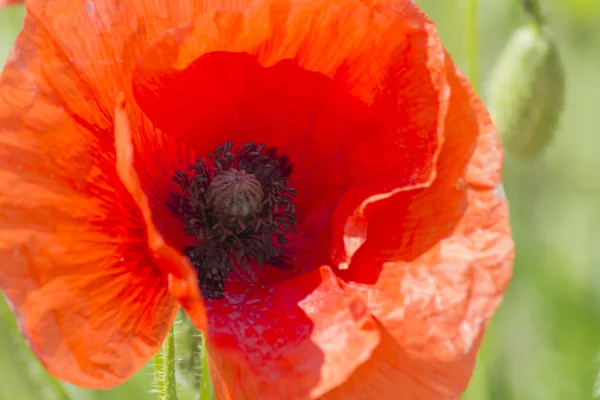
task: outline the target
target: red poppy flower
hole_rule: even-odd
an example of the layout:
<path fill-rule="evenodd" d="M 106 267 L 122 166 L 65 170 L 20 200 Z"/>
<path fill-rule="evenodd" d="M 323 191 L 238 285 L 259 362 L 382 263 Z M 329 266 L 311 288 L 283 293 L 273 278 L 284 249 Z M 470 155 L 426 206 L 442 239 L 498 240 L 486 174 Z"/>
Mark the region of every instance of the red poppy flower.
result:
<path fill-rule="evenodd" d="M 20 4 L 24 2 L 24 0 L 0 0 L 0 7 L 8 5 L 16 4 Z"/>
<path fill-rule="evenodd" d="M 51 374 L 77 385 L 102 389 L 121 383 L 138 370 L 160 346 L 180 304 L 205 335 L 218 399 L 457 398 L 468 382 L 482 335 L 510 279 L 513 249 L 500 179 L 502 152 L 486 110 L 441 45 L 433 23 L 409 0 L 346 0 L 116 1 L 28 0 L 26 22 L 0 81 L 0 286 L 11 303 L 27 342 Z"/>

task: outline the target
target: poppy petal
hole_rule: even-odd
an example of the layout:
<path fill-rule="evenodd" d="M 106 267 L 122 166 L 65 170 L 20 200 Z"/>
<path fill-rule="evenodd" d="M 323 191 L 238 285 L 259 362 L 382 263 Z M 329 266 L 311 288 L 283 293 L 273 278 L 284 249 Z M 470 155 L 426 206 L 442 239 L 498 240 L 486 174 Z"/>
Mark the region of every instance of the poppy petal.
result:
<path fill-rule="evenodd" d="M 77 108 L 94 107 L 81 83 L 74 74 L 50 73 L 65 70 L 65 64 L 36 20 L 29 16 L 0 79 L 0 260 L 0 287 L 11 304 L 27 342 L 52 375 L 80 386 L 104 388 L 119 384 L 135 373 L 159 348 L 175 316 L 178 306 L 167 290 L 167 279 L 152 263 L 146 252 L 143 225 L 134 202 L 120 182 L 115 168 L 114 143 L 111 126 L 100 120 L 95 124 L 81 119 L 55 91 L 55 85 L 82 91 Z"/>
<path fill-rule="evenodd" d="M 362 222 L 352 234 L 366 239 L 353 255 L 349 268 L 343 275 L 350 287 L 363 294 L 368 306 L 406 353 L 426 366 L 417 376 L 422 383 L 444 398 L 456 398 L 463 392 L 472 373 L 477 350 L 483 334 L 510 280 L 514 248 L 509 227 L 507 203 L 502 191 L 500 179 L 502 152 L 496 131 L 483 105 L 471 87 L 446 54 L 447 75 L 451 90 L 444 146 L 439 158 L 436 177 L 430 187 L 395 194 L 384 199 L 371 200 L 354 219 Z"/>
<path fill-rule="evenodd" d="M 17 4 L 20 4 L 24 2 L 24 0 L 0 0 L 0 7 L 5 6 Z"/>
<path fill-rule="evenodd" d="M 201 13 L 212 8 L 226 9 L 243 7 L 249 0 L 192 0 L 172 2 L 149 0 L 126 1 L 102 0 L 89 1 L 83 0 L 28 0 L 26 6 L 29 14 L 42 25 L 47 36 L 60 51 L 62 57 L 67 60 L 89 87 L 101 109 L 110 115 L 114 107 L 114 100 L 121 91 L 129 88 L 131 72 L 138 58 L 148 45 L 166 30 L 191 22 Z M 75 100 L 78 93 L 72 92 L 69 100 Z"/>
<path fill-rule="evenodd" d="M 367 360 L 379 341 L 380 332 L 360 297 L 349 295 L 329 267 L 322 267 L 296 278 L 268 287 L 253 285 L 241 279 L 237 282 L 230 282 L 225 299 L 205 303 L 210 323 L 206 335 L 216 389 L 220 399 L 298 399 L 317 398 L 346 380 L 358 366 Z"/>
<path fill-rule="evenodd" d="M 164 31 L 190 21 L 206 9 L 213 7 L 239 7 L 245 1 L 189 1 L 169 3 L 146 0 L 131 2 L 117 2 L 110 0 L 89 1 L 43 0 L 27 1 L 28 14 L 43 27 L 48 43 L 56 49 L 56 60 L 52 70 L 47 69 L 55 81 L 54 90 L 79 118 L 90 124 L 110 124 L 116 96 L 123 91 L 129 96 L 131 91 L 131 72 L 139 56 L 151 42 Z M 130 116 L 135 126 L 140 127 L 132 132 L 135 149 L 136 171 L 153 210 L 152 218 L 166 241 L 171 244 L 185 244 L 186 238 L 178 217 L 169 207 L 173 202 L 172 194 L 175 186 L 171 179 L 176 169 L 185 170 L 195 159 L 195 154 L 179 141 L 164 135 L 153 127 L 138 109 L 130 109 Z M 64 75 L 76 76 L 80 84 L 75 88 L 60 81 Z M 81 102 L 82 95 L 87 98 L 87 102 Z M 150 147 L 162 151 L 147 151 Z"/>
<path fill-rule="evenodd" d="M 211 11 L 201 15 L 193 22 L 165 34 L 143 55 L 133 76 L 134 94 L 140 107 L 159 129 L 192 145 L 203 155 L 228 138 L 258 138 L 291 154 L 292 162 L 318 163 L 319 169 L 315 177 L 326 173 L 331 186 L 370 185 L 373 192 L 389 186 L 400 187 L 424 185 L 430 181 L 441 140 L 443 120 L 447 109 L 443 65 L 435 53 L 441 51 L 439 41 L 431 42 L 432 32 L 424 24 L 424 18 L 409 0 L 363 2 L 318 0 L 302 1 L 261 0 L 253 2 L 244 12 Z M 299 171 L 311 169 L 303 164 Z M 235 57 L 241 62 L 230 62 Z"/>
<path fill-rule="evenodd" d="M 418 357 L 403 349 L 393 337 L 379 324 L 382 333 L 380 342 L 367 361 L 358 368 L 344 383 L 322 396 L 319 400 L 342 400 L 350 398 L 386 400 L 395 400 L 399 398 L 425 400 L 458 399 L 457 392 L 450 389 L 455 386 L 454 375 L 446 375 L 444 380 L 429 382 L 432 367 L 425 358 Z M 464 366 L 459 362 L 449 362 L 443 365 L 439 364 L 435 367 L 452 371 L 457 370 L 456 376 L 463 372 Z"/>
<path fill-rule="evenodd" d="M 115 114 L 115 137 L 117 165 L 117 171 L 122 182 L 133 198 L 141 213 L 145 224 L 145 236 L 149 253 L 154 265 L 158 266 L 167 274 L 169 291 L 185 309 L 197 328 L 204 330 L 206 326 L 206 317 L 199 291 L 197 274 L 187 258 L 168 244 L 160 234 L 153 222 L 150 204 L 146 195 L 142 188 L 134 166 L 134 151 L 131 128 L 125 106 L 125 95 L 121 94 L 118 99 Z"/>

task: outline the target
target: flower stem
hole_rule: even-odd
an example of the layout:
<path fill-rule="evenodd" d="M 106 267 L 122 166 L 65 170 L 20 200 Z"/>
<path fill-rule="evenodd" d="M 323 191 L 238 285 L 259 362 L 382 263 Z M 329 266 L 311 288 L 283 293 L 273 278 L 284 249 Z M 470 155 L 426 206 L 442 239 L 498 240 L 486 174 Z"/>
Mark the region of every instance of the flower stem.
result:
<path fill-rule="evenodd" d="M 464 33 L 465 52 L 467 56 L 467 74 L 472 85 L 478 92 L 479 84 L 479 65 L 478 38 L 479 34 L 478 25 L 478 4 L 477 0 L 465 0 L 466 2 L 464 12 L 464 24 L 465 28 Z"/>
<path fill-rule="evenodd" d="M 207 354 L 206 343 L 203 336 L 202 345 L 202 368 L 200 390 L 200 400 L 211 400 L 215 399 L 214 389 L 211 381 L 209 368 L 208 365 L 208 358 Z"/>
<path fill-rule="evenodd" d="M 530 19 L 537 30 L 540 31 L 544 22 L 539 3 L 539 0 L 522 0 L 522 4 L 524 11 Z"/>
<path fill-rule="evenodd" d="M 171 329 L 162 347 L 154 357 L 154 374 L 158 400 L 177 400 L 178 398 L 177 394 L 175 370 L 175 351 L 173 327 Z"/>

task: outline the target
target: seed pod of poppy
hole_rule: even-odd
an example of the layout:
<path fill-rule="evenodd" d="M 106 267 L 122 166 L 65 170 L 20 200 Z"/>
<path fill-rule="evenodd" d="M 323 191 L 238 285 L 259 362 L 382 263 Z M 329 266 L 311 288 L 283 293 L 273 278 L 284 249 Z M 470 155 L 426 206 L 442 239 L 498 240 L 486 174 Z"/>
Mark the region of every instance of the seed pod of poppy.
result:
<path fill-rule="evenodd" d="M 222 172 L 214 177 L 209 187 L 207 196 L 212 206 L 214 212 L 219 215 L 224 215 L 232 217 L 245 217 L 258 211 L 261 207 L 264 194 L 260 183 L 253 174 L 249 174 L 243 170 L 239 171 L 232 168 L 227 171 Z"/>
<path fill-rule="evenodd" d="M 521 157 L 531 157 L 537 155 L 552 141 L 564 103 L 565 91 L 565 75 L 558 51 L 554 42 L 546 36 L 538 24 L 529 23 L 516 31 L 510 39 L 493 71 L 489 87 L 490 111 L 507 151 Z"/>

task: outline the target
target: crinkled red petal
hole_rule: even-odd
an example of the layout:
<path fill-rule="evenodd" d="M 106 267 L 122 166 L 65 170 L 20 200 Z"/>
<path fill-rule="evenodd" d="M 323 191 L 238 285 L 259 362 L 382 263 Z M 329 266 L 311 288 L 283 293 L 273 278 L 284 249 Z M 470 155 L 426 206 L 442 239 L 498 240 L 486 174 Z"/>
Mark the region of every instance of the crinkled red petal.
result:
<path fill-rule="evenodd" d="M 86 88 L 34 17 L 29 16 L 0 80 L 0 238 L 0 288 L 10 303 L 29 346 L 52 375 L 77 385 L 98 388 L 107 388 L 125 381 L 142 367 L 160 346 L 170 327 L 179 306 L 168 291 L 166 277 L 153 263 L 146 250 L 143 221 L 138 217 L 138 208 L 119 180 L 115 167 L 114 141 L 110 124 L 84 119 L 77 111 L 96 107 Z M 80 101 L 70 104 L 63 95 L 67 90 L 80 90 Z M 48 71 L 65 72 L 49 76 Z"/>
<path fill-rule="evenodd" d="M 357 367 L 368 359 L 379 341 L 380 331 L 360 297 L 349 295 L 329 267 L 322 267 L 296 278 L 267 287 L 251 282 L 239 275 L 229 286 L 225 298 L 206 303 L 209 326 L 206 337 L 218 398 L 287 399 L 300 399 L 315 398 L 343 383 Z"/>
<path fill-rule="evenodd" d="M 510 231 L 507 205 L 500 179 L 502 152 L 496 131 L 482 103 L 462 74 L 458 72 L 447 54 L 442 53 L 446 57 L 447 75 L 450 87 L 449 108 L 445 131 L 445 141 L 439 158 L 436 176 L 430 187 L 395 194 L 384 199 L 370 199 L 352 219 L 361 221 L 360 227 L 349 220 L 348 243 L 357 237 L 365 239 L 352 256 L 349 268 L 341 275 L 349 282 L 349 286 L 365 298 L 369 307 L 414 362 L 424 366 L 419 374 L 427 391 L 418 398 L 458 398 L 466 388 L 472 373 L 478 348 L 489 321 L 499 304 L 511 278 L 514 249 Z"/>

